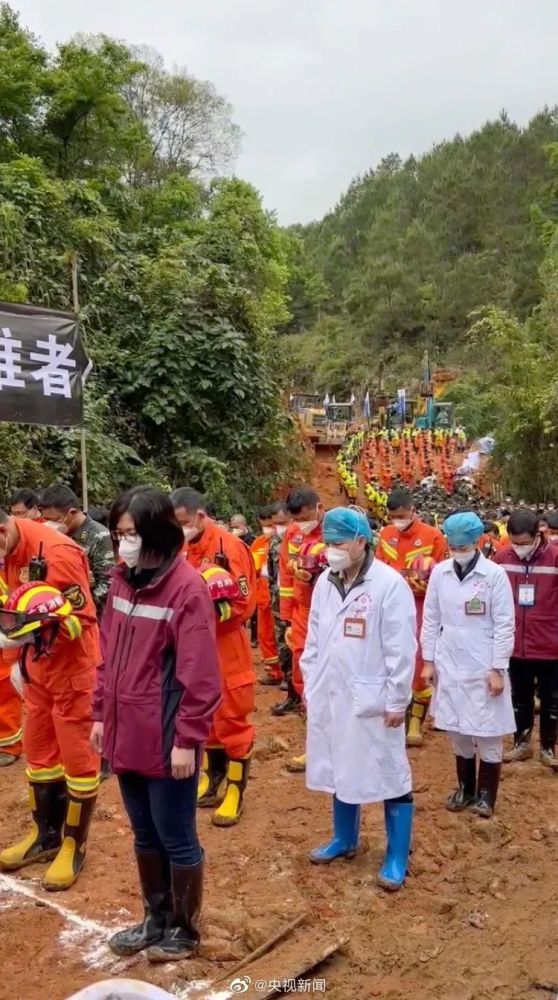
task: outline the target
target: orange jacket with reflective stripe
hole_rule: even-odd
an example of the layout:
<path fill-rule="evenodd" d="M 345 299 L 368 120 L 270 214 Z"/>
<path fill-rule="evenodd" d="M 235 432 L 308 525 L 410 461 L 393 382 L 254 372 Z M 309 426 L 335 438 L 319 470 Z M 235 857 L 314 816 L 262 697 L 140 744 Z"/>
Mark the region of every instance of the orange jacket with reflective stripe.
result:
<path fill-rule="evenodd" d="M 256 572 L 256 601 L 258 608 L 263 609 L 271 606 L 271 600 L 267 572 L 268 557 L 269 553 L 270 537 L 262 535 L 257 537 L 250 547 Z"/>
<path fill-rule="evenodd" d="M 29 580 L 29 562 L 38 556 L 42 545 L 42 554 L 47 564 L 47 574 L 45 582 L 65 593 L 72 606 L 72 612 L 79 623 L 78 632 L 73 639 L 61 628 L 50 653 L 33 664 L 31 657 L 27 657 L 27 668 L 31 676 L 42 672 L 39 668 L 45 667 L 47 673 L 60 670 L 77 674 L 86 670 L 97 668 L 101 660 L 95 605 L 90 591 L 90 569 L 85 551 L 71 539 L 40 522 L 26 519 L 15 519 L 20 537 L 16 546 L 5 558 L 2 574 L 10 593 Z M 16 649 L 3 651 L 3 657 L 11 663 L 20 658 L 20 652 Z"/>
<path fill-rule="evenodd" d="M 240 596 L 231 602 L 232 617 L 239 626 L 252 617 L 256 604 L 256 575 L 253 561 L 249 548 L 238 538 L 208 518 L 207 525 L 200 539 L 187 545 L 184 552 L 187 562 L 196 569 L 201 572 L 216 564 L 216 557 L 223 551 L 229 562 L 229 572 L 239 585 Z M 217 637 L 229 630 L 229 622 L 217 623 Z"/>
<path fill-rule="evenodd" d="M 297 606 L 309 609 L 311 602 L 314 584 L 317 576 L 310 582 L 296 578 L 296 565 L 302 558 L 323 552 L 324 548 L 321 523 L 310 533 L 305 535 L 296 522 L 292 522 L 287 530 L 280 549 L 279 569 L 280 616 L 282 621 L 292 621 L 294 611 Z"/>
<path fill-rule="evenodd" d="M 376 555 L 379 560 L 391 566 L 405 576 L 409 573 L 412 563 L 417 556 L 428 556 L 439 562 L 447 557 L 447 550 L 446 539 L 440 530 L 423 522 L 416 518 L 404 532 L 400 532 L 392 525 L 387 525 L 381 530 Z"/>

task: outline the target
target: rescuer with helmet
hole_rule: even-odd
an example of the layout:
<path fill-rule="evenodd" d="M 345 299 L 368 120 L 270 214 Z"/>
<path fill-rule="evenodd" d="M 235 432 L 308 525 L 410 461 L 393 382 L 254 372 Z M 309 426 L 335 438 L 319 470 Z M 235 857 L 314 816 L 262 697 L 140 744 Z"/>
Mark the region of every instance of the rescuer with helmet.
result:
<path fill-rule="evenodd" d="M 39 862 L 52 861 L 42 883 L 48 890 L 61 890 L 73 885 L 84 863 L 87 837 L 99 784 L 99 758 L 90 747 L 91 705 L 100 653 L 95 607 L 90 591 L 88 559 L 82 549 L 70 539 L 39 522 L 11 517 L 0 509 L 0 554 L 4 559 L 4 579 L 10 595 L 0 616 L 0 644 L 5 664 L 11 665 L 14 681 L 21 672 L 26 715 L 24 739 L 33 826 L 26 838 L 0 852 L 0 869 L 11 871 Z"/>
<path fill-rule="evenodd" d="M 390 521 L 381 531 L 375 557 L 402 573 L 414 592 L 417 617 L 418 635 L 422 624 L 422 613 L 429 576 L 435 564 L 445 558 L 447 549 L 445 538 L 440 530 L 423 522 L 418 516 L 412 496 L 407 490 L 399 488 L 392 491 L 386 502 Z M 422 725 L 427 713 L 432 693 L 422 677 L 423 662 L 419 646 L 413 683 L 413 693 L 407 732 L 407 745 L 419 747 L 423 743 Z"/>
<path fill-rule="evenodd" d="M 200 774 L 198 801 L 200 807 L 218 806 L 212 817 L 213 825 L 232 826 L 240 819 L 254 740 L 254 728 L 250 717 L 254 707 L 256 676 L 253 665 L 249 640 L 245 626 L 254 613 L 256 602 L 256 574 L 251 552 L 242 540 L 208 518 L 205 497 L 188 487 L 175 490 L 171 497 L 177 519 L 183 529 L 185 544 L 184 553 L 188 563 L 200 572 L 207 584 L 215 606 L 217 648 L 223 688 L 223 700 L 214 715 Z"/>

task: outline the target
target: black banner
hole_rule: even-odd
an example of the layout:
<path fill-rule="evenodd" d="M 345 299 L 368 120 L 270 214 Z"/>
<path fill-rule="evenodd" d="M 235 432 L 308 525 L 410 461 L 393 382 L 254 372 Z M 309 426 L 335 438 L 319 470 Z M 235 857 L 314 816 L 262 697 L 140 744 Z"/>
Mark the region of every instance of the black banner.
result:
<path fill-rule="evenodd" d="M 83 384 L 91 366 L 83 346 L 76 317 L 72 314 L 26 305 L 0 303 L 0 421 L 67 427 L 81 425 L 83 418 Z"/>

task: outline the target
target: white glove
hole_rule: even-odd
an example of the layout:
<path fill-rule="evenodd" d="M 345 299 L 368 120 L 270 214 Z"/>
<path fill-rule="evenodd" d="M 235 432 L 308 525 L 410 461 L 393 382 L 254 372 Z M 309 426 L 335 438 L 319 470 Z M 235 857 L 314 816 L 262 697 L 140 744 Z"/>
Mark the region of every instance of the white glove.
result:
<path fill-rule="evenodd" d="M 11 684 L 20 696 L 23 697 L 23 678 L 19 661 L 17 661 L 11 666 L 10 678 Z"/>
<path fill-rule="evenodd" d="M 4 633 L 0 631 L 0 650 L 5 649 L 14 649 L 19 647 L 24 644 L 26 640 L 22 638 L 13 640 L 8 638 Z"/>

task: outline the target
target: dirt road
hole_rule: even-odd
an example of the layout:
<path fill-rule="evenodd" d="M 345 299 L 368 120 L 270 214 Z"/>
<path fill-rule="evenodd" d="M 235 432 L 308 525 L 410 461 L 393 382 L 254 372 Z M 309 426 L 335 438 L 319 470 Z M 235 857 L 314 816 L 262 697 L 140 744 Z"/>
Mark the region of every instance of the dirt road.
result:
<path fill-rule="evenodd" d="M 315 939 L 326 942 L 340 933 L 350 938 L 345 950 L 314 974 L 325 982 L 328 1000 L 381 998 L 387 1000 L 534 1000 L 554 996 L 531 989 L 534 981 L 558 982 L 558 804 L 558 778 L 533 761 L 506 769 L 495 820 L 488 822 L 446 812 L 443 800 L 453 785 L 452 763 L 444 734 L 429 732 L 425 748 L 411 751 L 417 807 L 411 872 L 405 889 L 393 896 L 384 894 L 374 883 L 384 849 L 383 817 L 380 805 L 363 810 L 363 849 L 355 860 L 317 869 L 308 863 L 308 852 L 329 835 L 330 805 L 327 797 L 306 792 L 303 775 L 289 775 L 284 766 L 290 754 L 303 749 L 303 724 L 299 718 L 272 719 L 268 711 L 278 692 L 260 687 L 256 715 L 258 738 L 244 815 L 238 827 L 222 831 L 211 826 L 208 813 L 200 812 L 199 828 L 207 856 L 207 888 L 203 922 L 204 944 L 200 956 L 177 967 L 152 968 L 141 958 L 129 965 L 115 962 L 106 948 L 106 935 L 141 914 L 130 834 L 114 778 L 103 786 L 91 836 L 88 862 L 78 884 L 66 893 L 50 896 L 40 890 L 38 866 L 11 878 L 0 877 L 0 1000 L 63 1000 L 76 989 L 115 973 L 152 981 L 187 999 L 189 983 L 217 979 L 296 914 L 308 909 Z M 3 845 L 21 834 L 28 821 L 23 764 L 0 771 L 0 841 Z M 319 459 L 317 471 L 326 503 L 335 503 L 335 483 Z M 273 952 L 264 963 L 267 980 L 279 974 Z M 303 956 L 295 938 L 292 948 L 293 968 Z"/>

